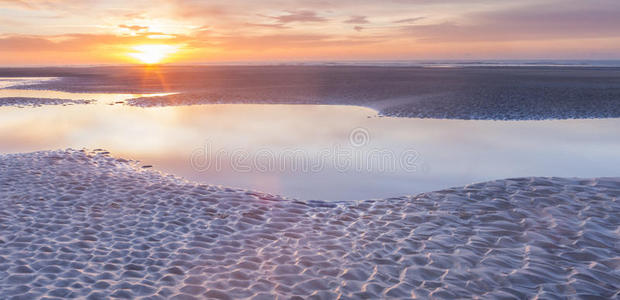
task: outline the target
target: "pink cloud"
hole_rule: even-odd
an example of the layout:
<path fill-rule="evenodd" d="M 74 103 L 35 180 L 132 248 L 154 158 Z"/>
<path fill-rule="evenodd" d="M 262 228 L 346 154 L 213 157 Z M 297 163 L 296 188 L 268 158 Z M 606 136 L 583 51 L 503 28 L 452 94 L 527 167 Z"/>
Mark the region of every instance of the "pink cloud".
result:
<path fill-rule="evenodd" d="M 369 23 L 366 16 L 351 16 L 350 18 L 345 21 L 344 22 L 344 23 L 353 24 L 365 24 Z"/>
<path fill-rule="evenodd" d="M 133 25 L 129 25 L 121 24 L 122 25 L 118 25 L 118 27 L 126 29 L 133 31 L 144 31 L 148 30 L 148 27 L 146 26 Z"/>
<path fill-rule="evenodd" d="M 287 11 L 287 14 L 274 17 L 270 17 L 281 23 L 302 22 L 324 22 L 328 21 L 325 18 L 318 16 L 316 12 L 312 11 L 304 10 L 299 11 Z"/>

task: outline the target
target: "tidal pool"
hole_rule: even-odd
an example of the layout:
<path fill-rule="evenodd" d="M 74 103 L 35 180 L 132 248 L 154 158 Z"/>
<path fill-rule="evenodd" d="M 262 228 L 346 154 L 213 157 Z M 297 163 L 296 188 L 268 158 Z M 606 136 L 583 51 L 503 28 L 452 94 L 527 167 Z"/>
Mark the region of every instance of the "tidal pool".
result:
<path fill-rule="evenodd" d="M 617 176 L 620 163 L 620 119 L 591 119 L 535 121 L 485 121 L 395 118 L 379 117 L 374 110 L 357 106 L 309 105 L 219 104 L 143 108 L 115 103 L 126 99 L 146 95 L 112 94 L 82 94 L 47 91 L 6 90 L 0 90 L 0 97 L 45 97 L 73 99 L 96 99 L 96 104 L 81 105 L 30 107 L 0 107 L 0 153 L 13 153 L 66 148 L 106 149 L 114 156 L 139 160 L 144 165 L 194 181 L 263 191 L 306 200 L 356 200 L 413 194 L 488 180 L 524 176 L 594 177 Z"/>

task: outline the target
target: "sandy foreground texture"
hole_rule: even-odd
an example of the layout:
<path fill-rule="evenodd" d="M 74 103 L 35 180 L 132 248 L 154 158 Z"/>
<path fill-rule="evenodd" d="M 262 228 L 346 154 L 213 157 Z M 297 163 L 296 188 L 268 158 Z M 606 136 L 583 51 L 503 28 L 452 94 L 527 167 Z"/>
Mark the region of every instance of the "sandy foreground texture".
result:
<path fill-rule="evenodd" d="M 239 298 L 269 299 L 296 296 L 325 299 L 372 298 L 428 298 L 495 297 L 544 299 L 583 296 L 618 297 L 620 293 L 620 178 L 590 179 L 524 178 L 493 181 L 412 196 L 379 200 L 331 203 L 298 201 L 262 193 L 192 183 L 148 169 L 138 168 L 136 162 L 110 157 L 107 153 L 67 150 L 0 155 L 0 298 L 32 299 L 40 297 L 75 297 L 92 299 L 145 297 L 150 299 Z"/>

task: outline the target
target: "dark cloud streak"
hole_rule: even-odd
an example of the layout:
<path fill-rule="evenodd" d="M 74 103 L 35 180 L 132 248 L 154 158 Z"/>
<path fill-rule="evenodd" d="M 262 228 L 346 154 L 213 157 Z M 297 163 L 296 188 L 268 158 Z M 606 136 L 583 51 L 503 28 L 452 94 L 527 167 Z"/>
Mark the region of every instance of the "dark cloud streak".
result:
<path fill-rule="evenodd" d="M 268 28 L 279 29 L 286 29 L 291 28 L 281 23 L 248 23 L 244 24 L 247 26 L 258 27 Z"/>
<path fill-rule="evenodd" d="M 345 21 L 344 22 L 344 23 L 353 24 L 368 24 L 369 22 L 366 16 L 351 16 L 350 18 Z"/>
<path fill-rule="evenodd" d="M 299 11 L 287 11 L 287 14 L 279 16 L 271 17 L 270 18 L 274 19 L 281 23 L 304 22 L 327 22 L 327 19 L 317 15 L 317 13 L 313 11 L 305 10 L 301 10 Z"/>
<path fill-rule="evenodd" d="M 398 24 L 405 23 L 414 23 L 420 20 L 425 19 L 425 17 L 415 17 L 413 18 L 409 18 L 397 20 L 392 23 Z"/>

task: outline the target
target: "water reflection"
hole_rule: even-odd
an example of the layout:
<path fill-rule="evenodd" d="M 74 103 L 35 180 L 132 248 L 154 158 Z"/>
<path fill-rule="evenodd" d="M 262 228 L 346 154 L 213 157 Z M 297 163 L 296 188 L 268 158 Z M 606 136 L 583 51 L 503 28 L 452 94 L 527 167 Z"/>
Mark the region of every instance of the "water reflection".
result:
<path fill-rule="evenodd" d="M 53 77 L 0 77 L 0 89 L 5 88 L 23 85 L 30 85 L 52 80 L 56 80 L 59 78 Z"/>
<path fill-rule="evenodd" d="M 50 90 L 38 90 L 16 89 L 13 87 L 36 84 L 47 81 L 59 80 L 55 77 L 0 77 L 0 98 L 16 97 L 33 98 L 51 98 L 75 100 L 94 100 L 102 104 L 113 104 L 124 101 L 128 99 L 135 98 L 172 95 L 177 93 L 172 92 L 170 93 L 133 94 L 113 93 L 84 93 L 66 92 Z"/>
<path fill-rule="evenodd" d="M 347 106 L 293 105 L 216 105 L 140 108 L 123 105 L 96 105 L 52 106 L 36 108 L 0 107 L 0 152 L 20 152 L 64 148 L 106 148 L 116 155 L 140 160 L 161 170 L 201 182 L 261 190 L 306 199 L 342 200 L 385 197 L 422 192 L 479 181 L 518 176 L 618 176 L 617 168 L 620 164 L 620 119 L 540 121 L 517 121 L 513 122 L 379 118 L 372 109 Z M 323 168 L 307 171 L 286 168 L 262 169 L 252 164 L 252 159 L 268 153 L 279 155 L 287 151 L 296 150 L 309 161 L 337 147 L 352 150 L 363 158 L 344 169 L 335 162 L 333 152 L 325 157 Z M 412 149 L 418 153 L 415 170 L 368 168 L 359 166 L 375 150 L 388 150 L 398 155 Z M 226 154 L 220 160 L 220 168 L 197 168 L 190 163 L 191 155 L 208 145 L 212 152 L 220 151 Z M 351 130 L 361 127 L 369 132 L 369 140 L 360 147 L 351 148 Z M 245 170 L 238 170 L 239 159 L 229 155 L 240 149 L 246 152 Z M 102 102 L 112 102 L 116 99 L 102 97 Z"/>
<path fill-rule="evenodd" d="M 73 93 L 48 90 L 30 90 L 8 89 L 0 89 L 0 98 L 7 97 L 43 98 L 51 98 L 75 100 L 95 100 L 101 104 L 112 104 L 118 102 L 122 102 L 128 99 L 143 97 L 162 96 L 174 94 L 174 93 L 143 94 L 121 94 L 99 93 Z"/>

